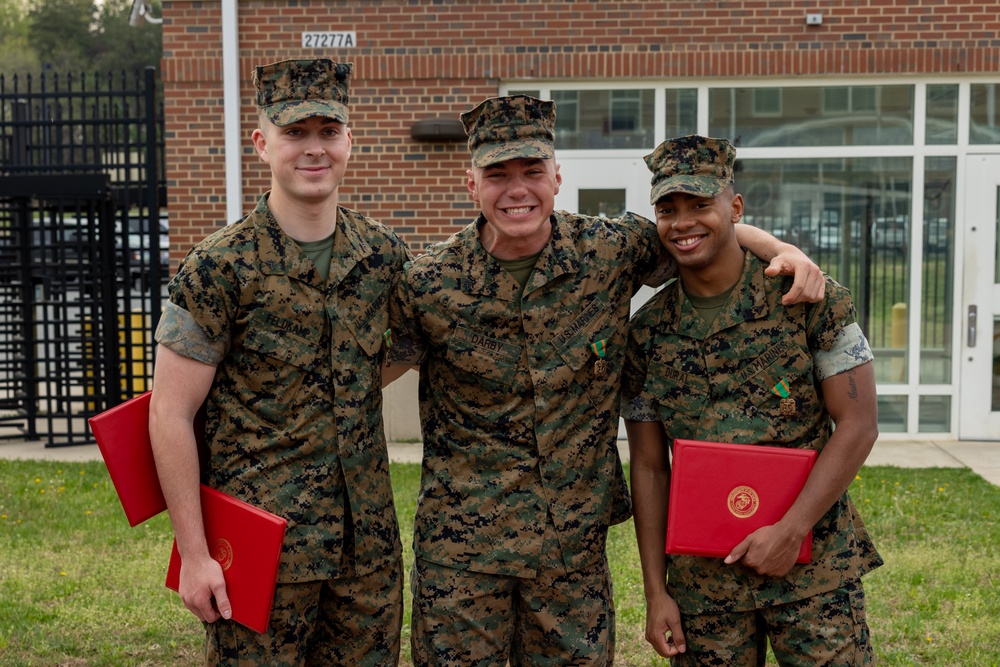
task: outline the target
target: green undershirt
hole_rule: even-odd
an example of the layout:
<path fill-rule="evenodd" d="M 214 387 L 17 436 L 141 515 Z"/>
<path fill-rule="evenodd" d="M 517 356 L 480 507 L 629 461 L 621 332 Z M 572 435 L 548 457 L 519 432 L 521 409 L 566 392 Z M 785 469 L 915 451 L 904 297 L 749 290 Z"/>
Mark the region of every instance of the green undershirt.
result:
<path fill-rule="evenodd" d="M 736 286 L 735 284 L 719 295 L 703 297 L 691 295 L 685 291 L 686 296 L 692 305 L 707 325 L 711 326 Z"/>
<path fill-rule="evenodd" d="M 513 277 L 520 287 L 518 294 L 519 299 L 535 265 L 542 251 L 537 253 L 528 257 L 509 260 L 495 258 L 504 270 L 505 270 Z"/>
<path fill-rule="evenodd" d="M 311 241 L 307 242 L 297 241 L 304 254 L 311 260 L 324 280 L 328 279 L 335 233 L 326 238 L 316 241 Z"/>

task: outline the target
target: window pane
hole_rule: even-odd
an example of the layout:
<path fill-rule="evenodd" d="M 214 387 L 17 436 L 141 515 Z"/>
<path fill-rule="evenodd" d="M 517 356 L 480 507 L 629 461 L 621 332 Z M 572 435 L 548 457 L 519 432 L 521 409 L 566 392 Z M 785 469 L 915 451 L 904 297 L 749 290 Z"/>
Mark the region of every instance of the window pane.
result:
<path fill-rule="evenodd" d="M 887 433 L 891 432 L 896 433 L 906 431 L 907 414 L 907 396 L 879 396 L 877 400 L 879 417 L 878 420 L 878 427 L 880 432 Z"/>
<path fill-rule="evenodd" d="M 952 145 L 957 143 L 958 135 L 958 85 L 952 84 L 928 84 L 926 95 L 926 106 L 927 106 L 925 135 L 927 144 L 934 145 L 948 144 Z"/>
<path fill-rule="evenodd" d="M 1000 284 L 1000 188 L 998 188 L 996 195 L 994 213 L 995 218 L 994 229 L 995 246 L 994 251 L 994 284 Z"/>
<path fill-rule="evenodd" d="M 993 341 L 993 352 L 992 379 L 991 383 L 992 389 L 991 412 L 1000 412 L 1000 317 L 997 317 L 994 322 Z"/>
<path fill-rule="evenodd" d="M 909 145 L 913 143 L 913 85 L 891 86 L 844 86 L 767 89 L 745 88 L 719 88 L 709 90 L 709 127 L 711 136 L 731 138 L 738 146 L 752 147 L 884 145 Z"/>
<path fill-rule="evenodd" d="M 952 401 L 950 396 L 919 396 L 919 420 L 918 431 L 922 433 L 945 433 L 950 432 L 951 418 L 951 405 Z"/>
<path fill-rule="evenodd" d="M 852 158 L 815 160 L 740 160 L 737 165 L 736 188 L 746 198 L 744 220 L 800 247 L 812 257 L 824 271 L 851 290 L 859 322 L 874 351 L 876 378 L 879 383 L 905 383 L 909 346 L 907 338 L 911 192 L 911 158 Z"/>
<path fill-rule="evenodd" d="M 672 138 L 697 133 L 697 89 L 667 89 L 665 93 L 665 105 L 666 109 L 665 120 L 665 137 Z"/>
<path fill-rule="evenodd" d="M 625 213 L 626 195 L 626 189 L 596 189 L 588 190 L 580 189 L 579 193 L 578 212 L 584 215 L 612 218 L 619 217 Z"/>
<path fill-rule="evenodd" d="M 970 130 L 969 143 L 974 144 L 985 144 L 1000 143 L 1000 84 L 972 84 L 971 89 Z"/>
<path fill-rule="evenodd" d="M 955 222 L 955 201 L 956 157 L 930 157 L 925 160 L 923 251 L 921 298 L 922 313 L 920 327 L 920 383 L 946 384 L 951 382 L 953 345 L 952 334 L 955 282 L 954 240 Z"/>
<path fill-rule="evenodd" d="M 654 91 L 650 89 L 640 90 L 565 91 L 553 91 L 552 96 L 557 105 L 556 150 L 580 149 L 653 148 Z"/>

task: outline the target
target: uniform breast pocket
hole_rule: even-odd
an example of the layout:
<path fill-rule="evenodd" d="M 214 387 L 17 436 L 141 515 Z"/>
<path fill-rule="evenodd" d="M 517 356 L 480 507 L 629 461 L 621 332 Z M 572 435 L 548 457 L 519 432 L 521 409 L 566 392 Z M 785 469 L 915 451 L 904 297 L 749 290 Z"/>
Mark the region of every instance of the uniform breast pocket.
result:
<path fill-rule="evenodd" d="M 349 312 L 358 313 L 358 316 L 348 320 L 348 327 L 351 331 L 359 347 L 370 357 L 374 357 L 382 348 L 385 334 L 388 324 L 388 290 L 368 302 L 349 305 L 345 310 Z"/>
<path fill-rule="evenodd" d="M 676 368 L 659 363 L 651 363 L 648 371 L 644 394 L 652 404 L 658 406 L 659 418 L 669 439 L 682 438 L 700 438 L 704 427 L 704 421 L 710 417 L 711 408 L 707 382 L 704 378 L 680 372 Z"/>
<path fill-rule="evenodd" d="M 566 383 L 576 380 L 585 390 L 593 404 L 600 405 L 607 399 L 614 396 L 618 391 L 624 356 L 624 336 L 620 335 L 612 317 L 607 316 L 601 318 L 557 350 L 559 357 L 567 370 L 564 374 Z"/>
<path fill-rule="evenodd" d="M 768 439 L 778 442 L 791 441 L 801 436 L 802 430 L 812 426 L 819 398 L 815 387 L 811 354 L 789 340 L 785 340 L 757 358 L 770 361 L 742 383 L 741 392 L 747 397 L 751 407 L 750 412 L 755 419 L 761 422 L 758 428 L 767 428 Z"/>
<path fill-rule="evenodd" d="M 517 367 L 521 354 L 521 347 L 461 328 L 456 333 L 448 343 L 445 355 L 448 366 L 458 378 L 474 384 L 484 381 L 504 391 L 510 391 L 516 383 Z"/>
<path fill-rule="evenodd" d="M 243 386 L 237 388 L 246 396 L 244 403 L 266 421 L 280 425 L 302 405 L 313 398 L 315 392 L 322 392 L 324 385 L 319 379 L 321 375 L 318 371 L 323 359 L 321 345 L 282 330 L 257 327 L 250 327 L 243 342 L 243 353 L 238 357 L 239 377 L 234 380 Z"/>

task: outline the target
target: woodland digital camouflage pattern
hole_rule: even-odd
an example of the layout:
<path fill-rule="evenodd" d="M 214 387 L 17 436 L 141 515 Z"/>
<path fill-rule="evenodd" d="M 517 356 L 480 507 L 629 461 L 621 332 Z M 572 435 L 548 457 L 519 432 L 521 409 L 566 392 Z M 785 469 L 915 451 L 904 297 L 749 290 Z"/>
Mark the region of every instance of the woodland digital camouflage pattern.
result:
<path fill-rule="evenodd" d="M 382 421 L 381 371 L 383 335 L 388 327 L 388 302 L 390 282 L 409 256 L 404 244 L 387 228 L 348 209 L 340 208 L 329 277 L 325 282 L 298 246 L 278 228 L 263 197 L 249 217 L 208 237 L 187 256 L 170 285 L 170 302 L 157 331 L 157 340 L 179 354 L 199 359 L 208 342 L 224 344 L 224 354 L 207 401 L 206 437 L 209 453 L 203 472 L 206 483 L 289 520 L 279 576 L 281 583 L 329 579 L 339 575 L 344 549 L 352 550 L 360 576 L 399 560 L 401 550 L 388 469 L 388 459 Z M 196 323 L 201 336 L 191 336 L 185 315 Z"/>
<path fill-rule="evenodd" d="M 573 665 L 581 667 L 614 665 L 615 621 L 611 578 L 606 556 L 584 569 L 571 572 L 549 570 L 531 579 L 516 579 L 442 566 L 418 558 L 414 564 L 414 622 L 412 659 L 415 665 L 479 666 L 507 664 L 511 667 Z M 461 623 L 457 628 L 453 620 L 455 609 L 461 609 Z"/>
<path fill-rule="evenodd" d="M 824 301 L 814 304 L 782 305 L 781 296 L 791 288 L 792 277 L 769 278 L 763 274 L 766 264 L 747 252 L 743 277 L 712 324 L 707 327 L 685 298 L 679 281 L 666 287 L 637 312 L 632 321 L 623 377 L 623 418 L 662 422 L 669 442 L 681 438 L 814 449 L 821 452 L 831 435 L 831 421 L 815 382 L 811 349 L 830 350 L 839 332 L 857 319 L 848 291 L 828 277 Z M 882 564 L 856 509 L 846 492 L 813 528 L 812 562 L 798 565 L 784 578 L 762 577 L 741 564 L 725 565 L 721 559 L 668 555 L 668 590 L 684 614 L 710 614 L 741 611 L 796 601 L 843 586 Z M 643 414 L 651 406 L 659 413 L 651 417 Z"/>
<path fill-rule="evenodd" d="M 206 663 L 220 667 L 301 667 L 303 650 L 289 651 L 288 646 L 310 647 L 308 664 L 329 667 L 383 667 L 397 664 L 400 646 L 402 614 L 402 561 L 398 562 L 364 577 L 357 577 L 349 570 L 343 579 L 277 585 L 270 625 L 264 636 L 232 621 L 218 621 L 207 625 Z M 326 604 L 321 614 L 329 623 L 315 623 L 317 601 L 321 595 Z"/>
<path fill-rule="evenodd" d="M 799 665 L 801 656 L 808 656 L 806 664 L 833 667 L 862 667 L 874 664 L 874 658 L 866 616 L 864 593 L 859 580 L 853 580 L 843 587 L 796 602 L 760 609 L 755 615 L 741 612 L 687 616 L 683 619 L 687 651 L 671 659 L 671 667 L 702 667 L 707 664 L 722 667 L 758 667 L 765 663 L 768 643 L 779 665 Z M 802 619 L 815 619 L 822 628 L 838 628 L 837 633 L 802 628 Z M 767 638 L 758 620 L 757 614 L 767 626 Z"/>
<path fill-rule="evenodd" d="M 555 106 L 552 101 L 544 101 L 523 95 L 487 99 L 469 112 L 463 113 L 461 117 L 468 139 L 468 146 L 472 156 L 473 165 L 481 168 L 516 158 L 535 158 L 554 159 L 554 136 Z"/>
<path fill-rule="evenodd" d="M 736 152 L 728 140 L 690 135 L 663 142 L 650 154 L 643 158 L 652 173 L 650 203 L 654 205 L 663 197 L 674 192 L 680 192 L 705 197 L 714 197 L 735 180 L 733 175 Z"/>
<path fill-rule="evenodd" d="M 608 526 L 630 517 L 630 501 L 617 449 L 619 383 L 631 299 L 664 252 L 652 223 L 630 215 L 616 221 L 557 212 L 552 215 L 553 231 L 518 302 L 519 285 L 484 249 L 477 236 L 484 217 L 406 265 L 391 303 L 393 330 L 420 343 L 427 354 L 421 369 L 419 397 L 424 439 L 422 483 L 415 520 L 415 556 L 454 567 L 519 577 L 534 577 L 544 557 L 543 546 L 547 516 L 554 522 L 565 568 L 574 572 L 603 557 Z M 592 347 L 601 341 L 601 357 Z"/>
<path fill-rule="evenodd" d="M 311 116 L 323 116 L 346 124 L 348 120 L 349 91 L 354 63 L 337 63 L 328 59 L 311 60 L 287 60 L 255 68 L 253 75 L 257 106 L 265 111 L 272 123 L 279 126 L 285 126 Z"/>

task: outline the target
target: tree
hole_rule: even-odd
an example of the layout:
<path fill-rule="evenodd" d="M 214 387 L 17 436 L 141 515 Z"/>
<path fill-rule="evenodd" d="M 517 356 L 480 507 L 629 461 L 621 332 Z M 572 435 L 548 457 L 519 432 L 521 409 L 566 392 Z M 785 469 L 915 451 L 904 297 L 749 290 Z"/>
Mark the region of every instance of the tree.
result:
<path fill-rule="evenodd" d="M 37 53 L 31 45 L 29 37 L 29 23 L 26 6 L 22 0 L 8 0 L 0 4 L 0 74 L 33 74 L 40 71 L 40 61 Z"/>
<path fill-rule="evenodd" d="M 28 11 L 29 24 L 29 37 L 41 60 L 43 67 L 60 72 L 81 71 L 81 67 L 93 62 L 97 44 L 94 28 L 97 15 L 97 8 L 94 0 L 34 0 Z"/>
<path fill-rule="evenodd" d="M 99 45 L 94 58 L 94 68 L 99 71 L 125 70 L 130 72 L 149 66 L 159 68 L 162 55 L 162 30 L 160 25 L 146 22 L 134 27 L 129 24 L 129 17 L 132 5 L 132 0 L 105 0 L 98 14 L 97 40 Z M 156 16 L 161 11 L 157 1 L 155 9 Z"/>
<path fill-rule="evenodd" d="M 162 55 L 162 25 L 145 21 L 134 27 L 128 24 L 133 0 L 0 0 L 0 73 L 8 77 L 15 75 L 36 75 L 44 70 L 62 75 L 74 75 L 110 72 L 124 72 L 131 74 L 148 66 L 159 68 Z M 153 15 L 160 16 L 162 11 L 160 0 L 154 0 Z"/>

